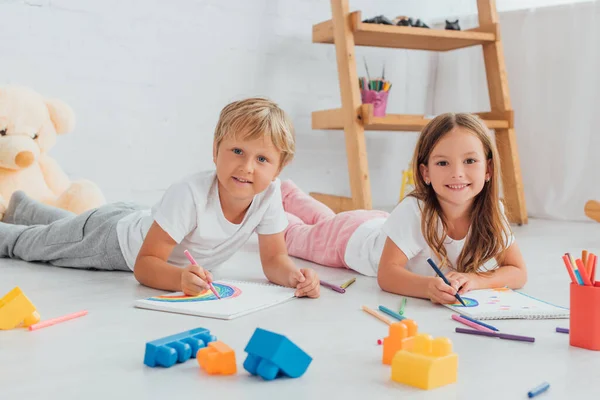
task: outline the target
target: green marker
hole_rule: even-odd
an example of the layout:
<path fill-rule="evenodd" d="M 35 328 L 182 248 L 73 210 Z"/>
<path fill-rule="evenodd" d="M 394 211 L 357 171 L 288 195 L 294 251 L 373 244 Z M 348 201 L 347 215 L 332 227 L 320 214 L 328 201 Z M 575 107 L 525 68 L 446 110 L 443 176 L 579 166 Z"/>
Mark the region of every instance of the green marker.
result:
<path fill-rule="evenodd" d="M 407 297 L 403 298 L 399 312 L 400 315 L 402 315 L 404 314 L 404 310 L 407 302 L 407 298 L 405 298 Z"/>

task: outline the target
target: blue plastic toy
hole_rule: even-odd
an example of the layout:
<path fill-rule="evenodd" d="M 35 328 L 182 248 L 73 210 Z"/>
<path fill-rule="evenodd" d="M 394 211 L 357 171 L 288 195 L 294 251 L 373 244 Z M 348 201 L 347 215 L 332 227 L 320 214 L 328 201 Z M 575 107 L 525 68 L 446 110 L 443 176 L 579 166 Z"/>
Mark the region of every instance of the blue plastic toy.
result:
<path fill-rule="evenodd" d="M 152 367 L 159 365 L 167 368 L 172 366 L 177 362 L 184 362 L 191 358 L 195 358 L 197 353 L 200 348 L 204 348 L 210 342 L 218 340 L 215 336 L 211 335 L 209 330 L 204 328 L 197 328 L 192 330 L 187 331 L 169 336 L 146 343 L 144 362 L 145 365 Z"/>
<path fill-rule="evenodd" d="M 242 366 L 251 374 L 260 376 L 266 380 L 272 380 L 283 375 L 293 378 L 297 378 L 304 374 L 312 360 L 310 356 L 283 335 L 257 328 L 252 336 L 245 349 L 248 355 Z"/>

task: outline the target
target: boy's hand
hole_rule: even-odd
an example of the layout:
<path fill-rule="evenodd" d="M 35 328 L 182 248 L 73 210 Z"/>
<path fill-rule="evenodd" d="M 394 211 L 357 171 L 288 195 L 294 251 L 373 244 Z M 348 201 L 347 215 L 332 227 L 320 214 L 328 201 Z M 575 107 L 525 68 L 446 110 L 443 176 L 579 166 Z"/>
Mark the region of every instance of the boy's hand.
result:
<path fill-rule="evenodd" d="M 289 286 L 297 288 L 295 296 L 300 297 L 318 298 L 320 294 L 320 283 L 317 274 L 313 269 L 304 268 L 293 271 L 290 275 L 289 282 Z"/>
<path fill-rule="evenodd" d="M 480 277 L 473 273 L 461 273 L 454 271 L 452 271 L 445 275 L 450 282 L 456 282 L 456 286 L 452 285 L 458 290 L 459 296 L 473 290 L 480 288 Z"/>
<path fill-rule="evenodd" d="M 211 273 L 198 265 L 193 265 L 189 264 L 183 271 L 181 277 L 181 287 L 184 294 L 191 296 L 195 296 L 206 290 L 210 289 L 208 283 L 212 282 L 213 278 Z"/>
<path fill-rule="evenodd" d="M 458 301 L 454 296 L 457 292 L 456 287 L 459 287 L 457 281 L 451 279 L 447 276 L 448 279 L 452 286 L 446 284 L 440 277 L 436 277 L 431 279 L 429 283 L 428 288 L 427 295 L 433 303 L 448 304 L 452 304 Z"/>

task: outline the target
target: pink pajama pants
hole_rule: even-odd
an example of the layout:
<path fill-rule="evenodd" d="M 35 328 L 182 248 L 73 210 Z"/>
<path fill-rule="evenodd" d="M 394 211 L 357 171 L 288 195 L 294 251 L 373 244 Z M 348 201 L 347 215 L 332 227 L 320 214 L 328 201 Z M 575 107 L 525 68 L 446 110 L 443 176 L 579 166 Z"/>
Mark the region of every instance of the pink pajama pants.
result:
<path fill-rule="evenodd" d="M 284 235 L 289 255 L 308 260 L 323 265 L 333 267 L 348 267 L 344 257 L 349 239 L 359 226 L 363 223 L 374 218 L 387 217 L 388 213 L 375 210 L 356 210 L 335 214 L 330 208 L 301 191 L 293 182 L 288 180 L 281 183 L 283 206 L 288 218 L 289 223 Z"/>

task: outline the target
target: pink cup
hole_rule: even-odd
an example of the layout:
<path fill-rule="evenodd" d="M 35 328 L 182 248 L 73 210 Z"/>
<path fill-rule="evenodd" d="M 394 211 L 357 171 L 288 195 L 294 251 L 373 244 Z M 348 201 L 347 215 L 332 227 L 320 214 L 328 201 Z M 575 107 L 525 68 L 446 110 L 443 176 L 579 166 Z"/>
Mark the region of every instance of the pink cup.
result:
<path fill-rule="evenodd" d="M 382 117 L 386 115 L 386 110 L 389 91 L 383 91 L 368 90 L 362 89 L 361 94 L 362 104 L 373 104 L 373 115 L 375 116 Z"/>

